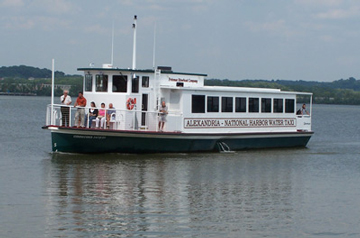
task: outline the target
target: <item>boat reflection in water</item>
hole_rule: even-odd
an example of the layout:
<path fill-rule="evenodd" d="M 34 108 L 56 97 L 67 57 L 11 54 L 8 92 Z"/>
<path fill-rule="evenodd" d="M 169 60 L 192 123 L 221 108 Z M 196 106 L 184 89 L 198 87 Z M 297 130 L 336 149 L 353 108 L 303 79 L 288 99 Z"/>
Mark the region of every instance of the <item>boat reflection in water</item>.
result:
<path fill-rule="evenodd" d="M 294 160 L 275 155 L 270 157 L 266 151 L 227 154 L 189 154 L 135 155 L 113 154 L 101 155 L 102 159 L 98 159 L 98 155 L 60 154 L 55 152 L 44 168 L 47 179 L 46 186 L 49 231 L 52 235 L 56 230 L 74 233 L 78 236 L 111 236 L 109 235 L 171 237 L 207 235 L 212 236 L 254 233 L 267 234 L 272 231 L 264 228 L 270 226 L 281 229 L 292 229 L 298 213 L 296 204 L 303 199 L 303 187 L 300 179 L 293 175 Z M 279 221 L 287 221 L 280 225 Z"/>

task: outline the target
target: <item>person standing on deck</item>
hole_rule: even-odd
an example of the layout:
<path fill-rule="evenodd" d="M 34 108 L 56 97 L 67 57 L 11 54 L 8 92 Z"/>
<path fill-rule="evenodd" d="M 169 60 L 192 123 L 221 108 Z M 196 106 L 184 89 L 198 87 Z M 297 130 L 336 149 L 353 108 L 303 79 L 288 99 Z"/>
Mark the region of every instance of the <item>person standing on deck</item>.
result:
<path fill-rule="evenodd" d="M 309 113 L 306 109 L 306 104 L 303 104 L 301 110 L 301 114 L 304 115 L 306 114 L 309 115 Z"/>
<path fill-rule="evenodd" d="M 78 108 L 75 114 L 75 126 L 76 124 L 78 128 L 81 127 L 85 127 L 84 123 L 85 119 L 85 108 Z M 79 92 L 78 96 L 74 105 L 74 107 L 86 107 L 87 102 L 86 100 L 83 96 L 83 91 Z"/>
<path fill-rule="evenodd" d="M 166 121 L 166 117 L 168 113 L 168 109 L 165 103 L 165 101 L 162 101 L 162 103 L 159 109 L 159 131 L 163 131 L 164 125 L 167 120 Z"/>
<path fill-rule="evenodd" d="M 109 103 L 109 108 L 106 112 L 106 116 L 107 128 L 111 127 L 110 126 L 110 121 L 111 119 L 115 119 L 116 115 L 115 116 L 116 112 L 115 108 L 114 108 L 112 103 Z M 111 118 L 112 117 L 114 118 Z"/>
<path fill-rule="evenodd" d="M 71 97 L 68 95 L 69 91 L 64 89 L 63 94 L 60 98 L 61 104 L 65 106 L 61 106 L 62 124 L 62 126 L 69 126 L 69 120 L 70 108 L 69 106 L 72 102 Z"/>

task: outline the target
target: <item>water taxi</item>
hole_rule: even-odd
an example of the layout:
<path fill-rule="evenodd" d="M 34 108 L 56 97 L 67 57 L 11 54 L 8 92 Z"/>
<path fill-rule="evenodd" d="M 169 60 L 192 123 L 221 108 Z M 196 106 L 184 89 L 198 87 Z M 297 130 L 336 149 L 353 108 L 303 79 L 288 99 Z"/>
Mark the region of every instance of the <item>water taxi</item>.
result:
<path fill-rule="evenodd" d="M 105 103 L 105 109 L 111 112 L 111 118 L 100 128 L 96 128 L 88 123 L 80 127 L 74 127 L 77 123 L 74 118 L 75 112 L 80 109 L 69 106 L 70 125 L 62 125 L 61 104 L 52 103 L 47 107 L 46 124 L 43 128 L 51 131 L 52 149 L 55 152 L 92 153 L 143 153 L 178 152 L 231 151 L 262 148 L 305 147 L 313 134 L 311 126 L 312 93 L 282 91 L 278 89 L 261 88 L 205 86 L 204 82 L 207 75 L 199 73 L 178 72 L 167 66 L 161 66 L 151 69 L 136 69 L 136 18 L 134 18 L 134 35 L 133 68 L 117 68 L 110 64 L 105 64 L 100 67 L 91 66 L 77 69 L 83 72 L 83 94 L 87 101 L 87 105 L 83 107 L 86 113 L 85 117 L 89 119 L 90 102 L 94 102 L 98 105 Z M 308 113 L 297 115 L 297 105 L 307 99 Z M 168 110 L 166 116 L 158 111 L 164 101 Z M 163 117 L 167 118 L 163 129 L 159 127 L 159 121 Z M 114 108 L 108 108 L 111 102 Z"/>

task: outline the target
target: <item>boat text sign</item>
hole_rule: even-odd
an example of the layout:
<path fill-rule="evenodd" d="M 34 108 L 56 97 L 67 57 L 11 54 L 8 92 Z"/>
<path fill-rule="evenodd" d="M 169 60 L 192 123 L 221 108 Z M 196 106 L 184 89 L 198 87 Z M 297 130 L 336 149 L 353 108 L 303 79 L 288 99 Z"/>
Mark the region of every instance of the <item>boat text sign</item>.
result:
<path fill-rule="evenodd" d="M 265 118 L 247 119 L 249 118 L 244 119 L 238 118 L 239 119 L 213 118 L 208 118 L 204 119 L 196 118 L 184 118 L 184 126 L 186 129 L 199 128 L 250 128 L 263 127 L 261 128 L 268 127 L 296 127 L 296 120 L 293 118 Z"/>

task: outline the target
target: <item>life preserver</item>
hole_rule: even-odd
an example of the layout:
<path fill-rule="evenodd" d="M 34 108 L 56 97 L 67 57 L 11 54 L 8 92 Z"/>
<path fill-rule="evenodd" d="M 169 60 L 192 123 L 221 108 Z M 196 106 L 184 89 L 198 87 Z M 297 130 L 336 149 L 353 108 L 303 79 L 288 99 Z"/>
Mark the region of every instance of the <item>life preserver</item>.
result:
<path fill-rule="evenodd" d="M 132 99 L 134 98 L 128 98 L 127 102 L 126 103 L 127 108 L 128 110 L 132 110 L 134 107 L 136 103 L 136 98 Z"/>

